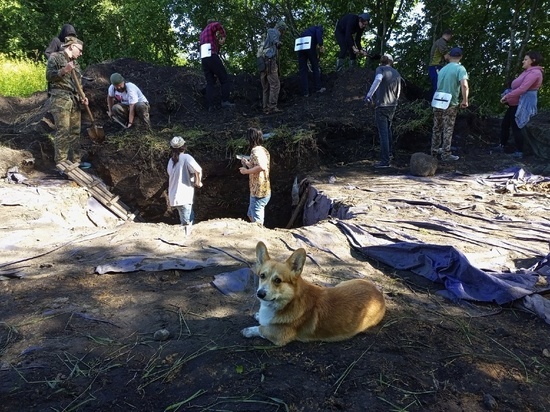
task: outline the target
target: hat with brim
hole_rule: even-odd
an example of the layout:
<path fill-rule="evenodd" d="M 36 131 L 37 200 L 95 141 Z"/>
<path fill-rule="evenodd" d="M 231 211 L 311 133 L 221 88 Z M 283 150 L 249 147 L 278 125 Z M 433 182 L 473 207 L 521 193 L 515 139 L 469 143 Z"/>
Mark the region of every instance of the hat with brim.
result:
<path fill-rule="evenodd" d="M 173 148 L 180 148 L 184 146 L 185 144 L 185 140 L 180 136 L 176 136 L 172 138 L 170 142 L 170 146 Z"/>
<path fill-rule="evenodd" d="M 390 54 L 386 53 L 382 56 L 385 57 L 389 60 L 393 62 L 394 62 L 394 60 L 392 56 Z"/>
<path fill-rule="evenodd" d="M 83 42 L 76 37 L 74 36 L 67 36 L 66 38 L 65 36 L 65 41 L 62 45 L 63 48 L 76 44 L 83 46 Z"/>

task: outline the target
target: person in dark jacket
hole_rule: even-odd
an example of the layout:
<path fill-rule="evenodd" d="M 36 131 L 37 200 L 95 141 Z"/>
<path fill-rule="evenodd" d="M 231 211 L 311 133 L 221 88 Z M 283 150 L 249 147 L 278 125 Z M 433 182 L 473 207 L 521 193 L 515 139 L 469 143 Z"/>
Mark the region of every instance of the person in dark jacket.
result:
<path fill-rule="evenodd" d="M 64 24 L 62 27 L 60 32 L 58 36 L 53 38 L 50 43 L 48 47 L 45 49 L 44 54 L 47 60 L 53 52 L 60 52 L 62 49 L 62 45 L 65 43 L 66 37 L 70 36 L 74 37 L 78 37 L 76 33 L 75 28 L 70 24 Z"/>
<path fill-rule="evenodd" d="M 398 71 L 392 67 L 394 60 L 390 54 L 386 53 L 382 56 L 380 66 L 376 69 L 375 78 L 364 100 L 369 105 L 375 105 L 375 121 L 377 126 L 380 142 L 380 162 L 375 165 L 375 168 L 389 168 L 393 150 L 393 146 L 392 123 L 397 106 L 401 91 L 402 78 Z"/>
<path fill-rule="evenodd" d="M 89 168 L 91 164 L 81 161 L 81 147 L 80 143 L 81 121 L 81 105 L 88 105 L 88 98 L 79 96 L 76 83 L 71 72 L 75 72 L 77 80 L 81 77 L 81 70 L 77 60 L 83 53 L 83 42 L 75 37 L 67 36 L 60 52 L 52 53 L 48 60 L 46 72 L 46 80 L 51 83 L 51 112 L 54 118 L 56 129 L 54 140 L 54 159 L 57 164 L 66 160 L 79 164 L 81 168 Z"/>
<path fill-rule="evenodd" d="M 350 66 L 354 66 L 356 62 L 356 56 L 359 54 L 367 56 L 367 53 L 361 48 L 361 38 L 365 28 L 370 25 L 370 17 L 369 13 L 364 13 L 359 15 L 352 14 L 348 14 L 339 19 L 336 25 L 335 34 L 336 40 L 340 48 L 340 51 L 337 58 L 336 71 L 339 71 L 343 68 L 346 57 L 349 56 L 349 62 Z"/>
<path fill-rule="evenodd" d="M 321 84 L 321 79 L 319 63 L 319 54 L 324 52 L 323 41 L 323 26 L 312 26 L 302 32 L 299 38 L 311 37 L 310 46 L 308 49 L 298 51 L 298 57 L 300 80 L 303 96 L 309 96 L 308 65 L 308 60 L 311 66 L 311 70 L 313 74 L 314 86 L 316 92 L 324 92 L 326 89 Z"/>

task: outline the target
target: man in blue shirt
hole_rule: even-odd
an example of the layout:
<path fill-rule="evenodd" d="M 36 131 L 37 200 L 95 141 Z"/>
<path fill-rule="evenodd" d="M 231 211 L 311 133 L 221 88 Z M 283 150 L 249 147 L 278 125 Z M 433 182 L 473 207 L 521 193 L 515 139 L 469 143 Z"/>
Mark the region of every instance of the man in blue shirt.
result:
<path fill-rule="evenodd" d="M 450 94 L 450 102 L 448 108 L 444 109 L 433 107 L 434 120 L 431 149 L 432 156 L 441 155 L 442 161 L 457 161 L 459 157 L 451 153 L 451 143 L 453 135 L 455 122 L 459 107 L 458 100 L 459 94 L 462 93 L 462 101 L 459 108 L 467 108 L 469 91 L 468 76 L 466 69 L 460 63 L 463 54 L 461 48 L 456 47 L 450 50 L 448 58 L 448 63 L 439 71 L 437 91 Z"/>

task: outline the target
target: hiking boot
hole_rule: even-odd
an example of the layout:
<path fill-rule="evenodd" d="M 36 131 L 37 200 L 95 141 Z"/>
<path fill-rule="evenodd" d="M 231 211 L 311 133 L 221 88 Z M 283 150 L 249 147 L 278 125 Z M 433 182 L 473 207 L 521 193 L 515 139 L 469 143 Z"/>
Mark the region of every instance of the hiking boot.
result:
<path fill-rule="evenodd" d="M 459 160 L 459 156 L 454 155 L 450 154 L 446 155 L 443 155 L 441 158 L 442 161 L 455 161 Z"/>
<path fill-rule="evenodd" d="M 228 101 L 223 101 L 221 104 L 222 108 L 231 108 L 235 107 L 235 104 Z"/>
<path fill-rule="evenodd" d="M 390 166 L 390 164 L 388 163 L 380 162 L 376 164 L 375 163 L 374 168 L 378 169 L 385 168 L 389 168 Z"/>
<path fill-rule="evenodd" d="M 523 157 L 523 153 L 521 151 L 517 151 L 511 154 L 512 157 L 518 159 L 522 159 Z"/>

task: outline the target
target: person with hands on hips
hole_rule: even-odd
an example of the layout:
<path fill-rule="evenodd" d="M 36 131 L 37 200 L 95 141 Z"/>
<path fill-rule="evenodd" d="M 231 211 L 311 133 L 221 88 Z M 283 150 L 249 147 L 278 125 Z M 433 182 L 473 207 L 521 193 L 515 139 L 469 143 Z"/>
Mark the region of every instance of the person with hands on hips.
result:
<path fill-rule="evenodd" d="M 242 167 L 239 168 L 240 173 L 249 176 L 250 202 L 247 214 L 250 221 L 263 225 L 265 216 L 265 208 L 271 197 L 271 190 L 269 177 L 270 171 L 270 155 L 266 148 L 262 146 L 263 142 L 263 135 L 261 130 L 254 128 L 247 129 L 247 139 L 251 150 L 250 161 L 245 158 L 241 159 Z"/>
<path fill-rule="evenodd" d="M 110 118 L 115 118 L 118 123 L 123 124 L 125 128 L 130 128 L 134 127 L 136 116 L 141 122 L 146 129 L 151 130 L 149 111 L 149 102 L 140 89 L 133 83 L 125 81 L 122 75 L 118 73 L 113 73 L 110 77 L 111 84 L 108 89 L 108 95 L 107 99 L 108 109 L 108 114 Z"/>

